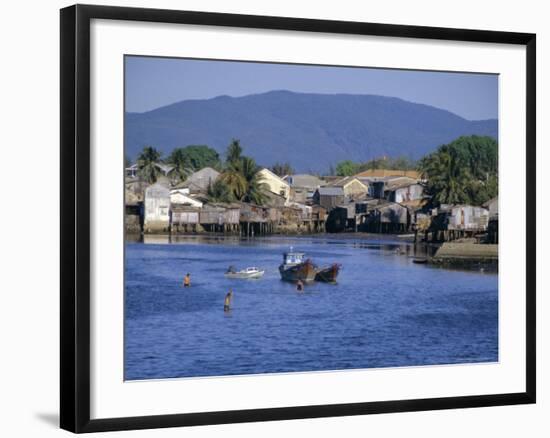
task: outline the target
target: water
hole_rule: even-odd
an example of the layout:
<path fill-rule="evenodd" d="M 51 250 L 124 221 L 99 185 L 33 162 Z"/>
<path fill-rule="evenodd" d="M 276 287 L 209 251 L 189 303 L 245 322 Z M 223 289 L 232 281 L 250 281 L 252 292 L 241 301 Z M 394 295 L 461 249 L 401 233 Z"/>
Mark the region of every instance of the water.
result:
<path fill-rule="evenodd" d="M 451 270 L 412 263 L 413 246 L 401 242 L 322 238 L 287 238 L 277 237 L 249 240 L 188 237 L 167 243 L 126 243 L 125 343 L 125 376 L 127 380 L 140 379 L 228 375 L 422 365 L 491 362 L 498 361 L 498 275 L 491 273 Z M 304 293 L 298 293 L 294 285 L 280 280 L 278 269 L 283 254 L 291 245 L 319 264 L 338 262 L 343 265 L 336 285 L 319 283 L 307 284 Z M 229 280 L 222 275 L 230 264 L 238 267 L 257 266 L 267 271 L 261 280 Z M 224 297 L 230 287 L 235 292 L 232 312 L 223 313 Z M 184 289 L 181 285 L 186 272 L 191 273 L 192 287 Z"/>

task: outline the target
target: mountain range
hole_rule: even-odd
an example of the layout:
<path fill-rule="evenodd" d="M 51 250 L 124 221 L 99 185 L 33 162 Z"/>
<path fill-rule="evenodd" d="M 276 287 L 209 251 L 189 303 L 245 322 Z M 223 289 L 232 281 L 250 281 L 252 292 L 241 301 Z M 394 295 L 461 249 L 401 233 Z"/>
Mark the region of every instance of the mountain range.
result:
<path fill-rule="evenodd" d="M 125 150 L 128 157 L 133 161 L 145 145 L 154 146 L 167 155 L 173 148 L 194 144 L 205 144 L 217 150 L 222 156 L 232 139 L 239 139 L 246 155 L 252 156 L 260 165 L 269 166 L 277 162 L 289 162 L 297 172 L 326 172 L 338 162 L 344 160 L 365 161 L 383 156 L 397 157 L 402 156 L 417 159 L 462 135 L 487 135 L 498 139 L 498 119 L 470 121 L 448 111 L 427 105 L 409 102 L 398 98 L 372 95 L 296 93 L 282 90 L 239 97 L 222 96 L 201 100 L 186 100 L 142 113 L 125 113 Z"/>

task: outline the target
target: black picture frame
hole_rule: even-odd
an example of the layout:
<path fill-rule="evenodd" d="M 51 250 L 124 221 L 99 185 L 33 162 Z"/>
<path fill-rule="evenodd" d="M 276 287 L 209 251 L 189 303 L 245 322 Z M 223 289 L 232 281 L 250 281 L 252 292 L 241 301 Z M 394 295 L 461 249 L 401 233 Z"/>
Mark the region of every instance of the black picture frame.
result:
<path fill-rule="evenodd" d="M 262 421 L 447 409 L 536 403 L 536 235 L 535 174 L 536 146 L 536 34 L 335 21 L 284 17 L 275 17 L 104 6 L 75 5 L 60 10 L 61 163 L 61 218 L 60 363 L 60 427 L 75 433 Z M 146 416 L 123 418 L 90 419 L 90 143 L 90 23 L 91 19 L 124 20 L 163 23 L 173 23 L 345 34 L 511 44 L 526 46 L 526 155 L 527 159 L 526 264 L 526 391 L 515 393 L 324 405 Z"/>

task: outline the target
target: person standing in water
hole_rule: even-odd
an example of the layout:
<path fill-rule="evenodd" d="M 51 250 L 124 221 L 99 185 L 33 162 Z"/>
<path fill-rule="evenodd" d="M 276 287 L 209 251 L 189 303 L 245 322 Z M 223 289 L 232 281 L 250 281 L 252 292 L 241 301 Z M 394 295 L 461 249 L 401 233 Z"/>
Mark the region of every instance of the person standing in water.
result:
<path fill-rule="evenodd" d="M 185 287 L 190 287 L 191 285 L 190 273 L 187 273 L 185 277 L 184 276 L 183 285 Z"/>
<path fill-rule="evenodd" d="M 297 291 L 302 292 L 304 287 L 304 283 L 300 280 L 298 280 L 297 285 L 296 287 Z"/>
<path fill-rule="evenodd" d="M 224 312 L 227 312 L 231 310 L 230 306 L 231 304 L 233 293 L 231 288 L 228 293 L 226 295 L 224 301 Z"/>

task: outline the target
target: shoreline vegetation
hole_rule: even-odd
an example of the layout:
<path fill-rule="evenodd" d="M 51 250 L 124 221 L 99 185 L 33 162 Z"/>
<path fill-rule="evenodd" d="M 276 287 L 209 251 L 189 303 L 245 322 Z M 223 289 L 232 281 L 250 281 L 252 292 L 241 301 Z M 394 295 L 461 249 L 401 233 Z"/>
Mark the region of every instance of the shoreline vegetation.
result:
<path fill-rule="evenodd" d="M 416 161 L 401 157 L 383 157 L 359 163 L 348 160 L 332 165 L 327 174 L 297 174 L 290 163 L 276 163 L 270 167 L 262 167 L 252 158 L 243 154 L 243 148 L 237 139 L 229 144 L 224 159 L 213 149 L 205 145 L 193 145 L 175 149 L 164 160 L 160 151 L 147 145 L 133 165 L 126 159 L 125 200 L 125 230 L 127 235 L 230 236 L 249 238 L 268 236 L 310 237 L 318 236 L 342 239 L 386 239 L 417 244 L 434 244 L 440 249 L 428 262 L 442 265 L 463 264 L 467 261 L 494 264 L 498 259 L 498 144 L 490 137 L 469 136 L 459 138 Z"/>

